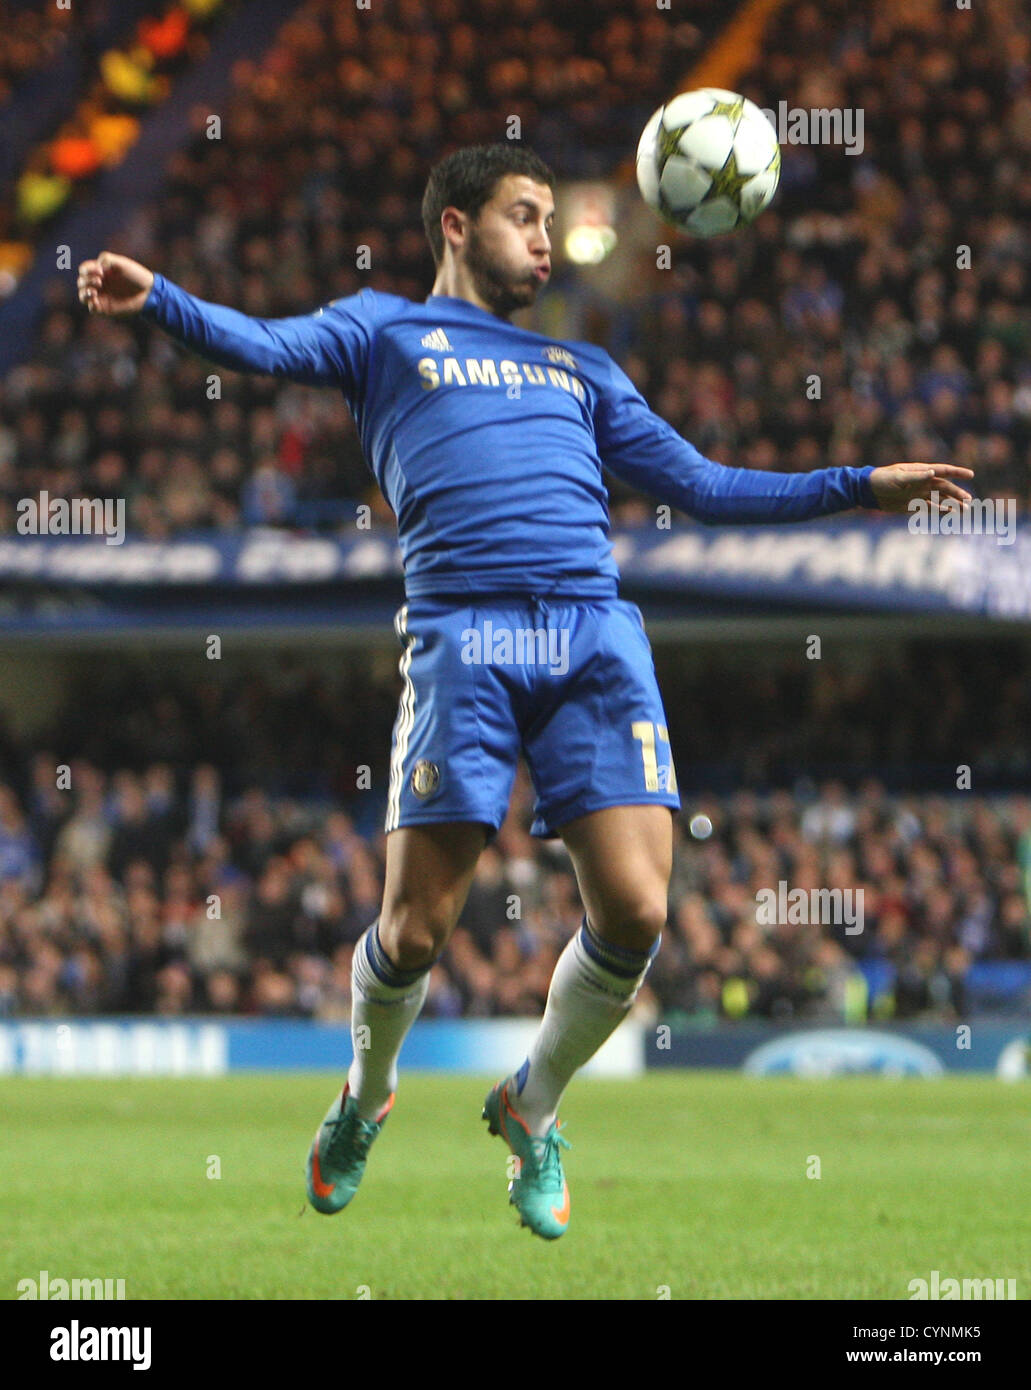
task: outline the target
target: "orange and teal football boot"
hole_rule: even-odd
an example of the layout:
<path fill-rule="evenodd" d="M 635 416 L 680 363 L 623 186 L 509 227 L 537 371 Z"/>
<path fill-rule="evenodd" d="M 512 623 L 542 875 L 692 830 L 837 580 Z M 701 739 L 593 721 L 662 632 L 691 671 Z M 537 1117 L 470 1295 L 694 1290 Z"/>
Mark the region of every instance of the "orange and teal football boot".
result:
<path fill-rule="evenodd" d="M 341 1094 L 335 1098 L 317 1132 L 310 1149 L 307 1164 L 307 1194 L 310 1204 L 322 1214 L 334 1214 L 347 1205 L 355 1194 L 363 1176 L 369 1149 L 381 1130 L 395 1099 L 393 1093 L 374 1121 L 362 1120 L 357 1113 L 357 1104 L 346 1084 Z"/>
<path fill-rule="evenodd" d="M 518 1211 L 523 1225 L 542 1238 L 552 1240 L 559 1238 L 567 1229 L 570 1212 L 570 1197 L 561 1162 L 560 1147 L 570 1148 L 568 1141 L 561 1135 L 557 1122 L 552 1124 L 544 1137 L 535 1137 L 514 1108 L 513 1099 L 517 1098 L 516 1077 L 510 1076 L 495 1085 L 486 1098 L 481 1116 L 488 1122 L 489 1133 L 503 1138 L 518 1161 L 517 1173 L 509 1183 L 509 1201 Z"/>

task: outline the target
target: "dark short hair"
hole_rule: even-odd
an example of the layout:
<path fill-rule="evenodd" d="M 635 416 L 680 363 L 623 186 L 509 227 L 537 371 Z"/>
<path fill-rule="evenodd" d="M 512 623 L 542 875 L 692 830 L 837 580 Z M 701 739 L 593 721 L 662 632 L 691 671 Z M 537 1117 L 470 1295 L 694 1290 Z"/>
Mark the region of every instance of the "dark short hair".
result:
<path fill-rule="evenodd" d="M 550 168 L 529 148 L 513 142 L 497 142 L 492 144 L 468 146 L 459 149 L 440 160 L 431 170 L 422 202 L 422 219 L 436 265 L 440 267 L 444 254 L 444 240 L 441 224 L 442 211 L 449 206 L 455 206 L 475 220 L 483 206 L 491 199 L 500 180 L 510 174 L 522 174 L 541 184 L 546 184 L 554 191 L 555 177 Z"/>

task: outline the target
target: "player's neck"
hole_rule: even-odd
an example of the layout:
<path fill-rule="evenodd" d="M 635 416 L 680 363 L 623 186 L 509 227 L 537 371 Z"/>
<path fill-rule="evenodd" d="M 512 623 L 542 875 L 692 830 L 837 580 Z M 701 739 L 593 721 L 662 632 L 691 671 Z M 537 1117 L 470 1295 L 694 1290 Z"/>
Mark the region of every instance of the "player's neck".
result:
<path fill-rule="evenodd" d="M 441 267 L 431 291 L 431 295 L 449 297 L 464 300 L 489 313 L 497 312 L 477 292 L 469 277 L 458 274 L 453 267 Z"/>

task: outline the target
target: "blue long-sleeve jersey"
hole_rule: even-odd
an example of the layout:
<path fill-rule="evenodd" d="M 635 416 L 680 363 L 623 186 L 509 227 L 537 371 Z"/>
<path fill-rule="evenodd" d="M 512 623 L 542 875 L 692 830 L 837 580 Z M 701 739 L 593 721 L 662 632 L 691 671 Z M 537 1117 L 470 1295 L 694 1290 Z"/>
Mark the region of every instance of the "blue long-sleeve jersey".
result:
<path fill-rule="evenodd" d="M 356 423 L 365 457 L 397 518 L 408 596 L 505 592 L 592 598 L 616 594 L 619 576 L 611 551 L 608 501 L 601 468 L 706 523 L 797 522 L 859 506 L 877 506 L 868 481 L 872 468 L 830 468 L 796 476 L 728 467 L 707 459 L 657 415 L 605 351 L 584 341 L 561 343 L 516 326 L 462 299 L 431 294 L 422 304 L 368 288 L 302 316 L 265 320 L 199 300 L 157 274 L 141 315 L 213 363 L 342 390 Z"/>

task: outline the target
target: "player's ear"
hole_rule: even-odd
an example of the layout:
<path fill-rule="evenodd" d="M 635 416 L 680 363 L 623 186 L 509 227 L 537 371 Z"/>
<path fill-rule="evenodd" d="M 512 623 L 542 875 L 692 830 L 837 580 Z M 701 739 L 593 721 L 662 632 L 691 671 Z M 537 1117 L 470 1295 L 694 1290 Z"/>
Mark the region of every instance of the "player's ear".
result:
<path fill-rule="evenodd" d="M 448 205 L 441 214 L 441 226 L 446 244 L 450 239 L 448 235 L 449 230 L 453 235 L 457 235 L 460 241 L 464 241 L 465 232 L 466 216 L 460 209 Z"/>

